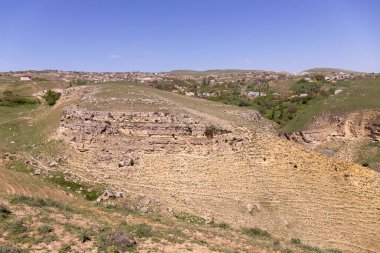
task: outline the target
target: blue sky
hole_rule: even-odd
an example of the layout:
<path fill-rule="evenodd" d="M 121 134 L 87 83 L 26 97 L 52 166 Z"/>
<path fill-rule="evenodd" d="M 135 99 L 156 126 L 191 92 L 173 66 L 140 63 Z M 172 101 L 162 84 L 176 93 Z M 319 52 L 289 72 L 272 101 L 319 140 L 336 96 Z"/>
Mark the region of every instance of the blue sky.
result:
<path fill-rule="evenodd" d="M 354 70 L 380 72 L 380 0 L 200 0 L 60 0 L 0 0 L 0 71 L 35 69 L 52 69 L 90 71 L 166 71 L 176 69 L 192 69 L 197 70 L 235 68 L 247 69 L 282 70 L 296 72 L 315 67 L 334 67 Z"/>

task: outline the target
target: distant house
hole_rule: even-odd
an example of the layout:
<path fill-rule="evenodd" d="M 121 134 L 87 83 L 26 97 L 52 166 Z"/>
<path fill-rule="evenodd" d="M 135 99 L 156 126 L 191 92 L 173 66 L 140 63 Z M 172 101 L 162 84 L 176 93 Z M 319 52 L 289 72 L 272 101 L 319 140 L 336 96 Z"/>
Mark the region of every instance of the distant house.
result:
<path fill-rule="evenodd" d="M 257 97 L 261 94 L 258 92 L 250 91 L 252 92 L 248 92 L 248 96 L 251 97 Z"/>
<path fill-rule="evenodd" d="M 20 79 L 22 81 L 30 81 L 31 80 L 31 76 L 27 75 L 23 75 L 25 76 L 21 76 Z"/>
<path fill-rule="evenodd" d="M 253 97 L 266 96 L 266 93 L 262 92 L 251 91 L 250 93 L 249 91 L 247 95 L 250 97 Z"/>

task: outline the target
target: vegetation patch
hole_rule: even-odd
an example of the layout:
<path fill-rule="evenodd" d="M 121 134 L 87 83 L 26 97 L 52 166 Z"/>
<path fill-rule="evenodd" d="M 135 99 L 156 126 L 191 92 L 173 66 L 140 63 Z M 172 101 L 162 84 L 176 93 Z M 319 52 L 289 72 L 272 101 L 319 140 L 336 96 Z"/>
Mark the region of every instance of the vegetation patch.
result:
<path fill-rule="evenodd" d="M 7 218 L 11 213 L 11 211 L 2 203 L 0 203 L 0 219 L 3 218 Z"/>
<path fill-rule="evenodd" d="M 201 224 L 205 224 L 205 221 L 207 221 L 203 218 L 198 216 L 185 213 L 181 212 L 182 213 L 175 214 L 175 217 L 180 220 L 183 221 L 191 223 Z"/>
<path fill-rule="evenodd" d="M 61 93 L 50 90 L 48 90 L 43 97 L 46 101 L 48 105 L 53 106 L 56 102 L 61 97 Z"/>
<path fill-rule="evenodd" d="M 218 129 L 214 126 L 209 126 L 205 128 L 204 133 L 206 137 L 210 139 L 214 137 L 214 136 L 218 131 Z"/>
<path fill-rule="evenodd" d="M 271 237 L 271 234 L 268 232 L 259 228 L 255 227 L 256 228 L 247 228 L 243 229 L 243 231 L 242 232 L 247 235 L 251 237 Z"/>
<path fill-rule="evenodd" d="M 14 245 L 6 244 L 0 244 L 0 253 L 22 253 L 26 252 L 26 251 Z"/>
<path fill-rule="evenodd" d="M 57 208 L 61 210 L 69 211 L 73 211 L 74 210 L 70 207 L 54 200 L 48 199 L 44 199 L 36 197 L 29 197 L 22 195 L 14 195 L 10 198 L 10 202 L 15 204 L 20 203 L 35 207 L 41 207 L 39 208 L 46 207 L 53 207 Z"/>
<path fill-rule="evenodd" d="M 58 185 L 66 190 L 68 190 L 74 192 L 79 192 L 80 190 L 80 194 L 87 200 L 91 201 L 95 200 L 99 197 L 102 192 L 101 189 L 95 188 L 97 189 L 92 189 L 92 188 L 83 183 L 75 182 L 68 179 L 63 173 L 59 172 L 58 172 L 53 175 L 53 177 L 49 177 L 48 180 L 53 183 Z"/>
<path fill-rule="evenodd" d="M 110 230 L 112 231 L 107 231 L 100 234 L 98 238 L 98 245 L 100 252 L 123 252 L 135 250 L 136 242 L 131 235 L 127 234 L 120 230 Z"/>
<path fill-rule="evenodd" d="M 14 94 L 10 91 L 6 91 L 2 94 L 0 94 L 0 106 L 7 106 L 12 107 L 20 105 L 34 105 L 39 104 L 39 100 L 36 98 L 32 97 L 22 96 Z"/>

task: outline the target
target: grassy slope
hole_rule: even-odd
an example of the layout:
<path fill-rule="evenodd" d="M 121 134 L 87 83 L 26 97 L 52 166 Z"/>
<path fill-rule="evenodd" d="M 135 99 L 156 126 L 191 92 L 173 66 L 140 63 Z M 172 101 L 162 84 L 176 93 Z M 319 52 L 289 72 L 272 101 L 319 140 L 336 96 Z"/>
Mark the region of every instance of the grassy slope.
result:
<path fill-rule="evenodd" d="M 318 100 L 312 101 L 307 109 L 286 125 L 282 130 L 284 132 L 293 132 L 302 130 L 306 127 L 307 123 L 311 121 L 313 117 L 319 113 L 326 112 L 331 112 L 338 115 L 343 115 L 350 112 L 363 109 L 380 109 L 380 101 L 379 97 L 380 91 L 380 78 L 376 78 L 374 79 L 357 80 L 352 82 L 352 85 L 339 94 L 328 98 L 324 100 Z"/>

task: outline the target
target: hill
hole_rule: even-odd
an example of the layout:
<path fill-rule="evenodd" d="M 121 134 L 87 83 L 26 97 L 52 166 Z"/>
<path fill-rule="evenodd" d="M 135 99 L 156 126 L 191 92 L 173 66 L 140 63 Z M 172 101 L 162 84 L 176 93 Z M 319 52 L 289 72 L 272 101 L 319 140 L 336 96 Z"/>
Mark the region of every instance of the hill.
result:
<path fill-rule="evenodd" d="M 262 251 L 329 252 L 322 249 L 334 248 L 349 252 L 374 252 L 380 247 L 378 218 L 380 202 L 378 187 L 380 175 L 363 167 L 317 154 L 278 136 L 271 123 L 252 110 L 179 95 L 127 82 L 118 82 L 69 88 L 61 91 L 62 95 L 55 106 L 49 107 L 42 99 L 39 107 L 20 106 L 1 108 L 9 116 L 0 119 L 0 140 L 3 157 L 0 167 L 13 175 L 0 178 L 7 186 L 0 197 L 5 206 L 12 214 L 6 215 L 0 242 L 7 242 L 33 251 L 34 243 L 46 248 L 48 236 L 39 236 L 49 229 L 38 227 L 47 226 L 53 227 L 54 250 L 69 246 L 76 250 L 103 249 L 118 243 L 117 235 L 125 241 L 132 239 L 138 243 L 130 245 L 134 250 L 166 252 L 183 252 L 191 249 L 196 252 L 223 251 L 255 252 Z M 19 194 L 36 197 L 39 190 L 49 200 L 38 200 L 12 195 Z M 90 237 L 92 242 L 80 242 L 86 236 Z M 41 190 L 27 189 L 37 184 Z M 103 193 L 98 203 L 93 201 Z M 55 238 L 61 233 L 63 238 Z"/>
<path fill-rule="evenodd" d="M 361 72 L 348 70 L 333 68 L 312 68 L 314 69 L 310 69 L 302 71 L 304 73 L 337 73 L 342 72 L 346 73 L 359 74 L 366 74 L 365 72 Z"/>

